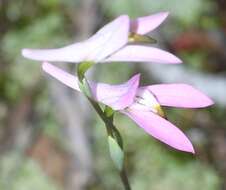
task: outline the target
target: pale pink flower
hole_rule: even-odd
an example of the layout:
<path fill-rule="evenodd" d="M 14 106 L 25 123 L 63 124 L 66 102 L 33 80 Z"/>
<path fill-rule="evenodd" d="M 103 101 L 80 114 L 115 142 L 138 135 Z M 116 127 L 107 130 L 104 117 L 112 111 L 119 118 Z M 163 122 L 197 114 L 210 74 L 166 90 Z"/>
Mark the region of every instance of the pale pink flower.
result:
<path fill-rule="evenodd" d="M 100 29 L 98 32 L 88 39 L 84 41 L 67 46 L 62 48 L 54 49 L 47 49 L 43 50 L 39 49 L 22 49 L 22 55 L 27 58 L 39 61 L 60 62 L 70 62 L 77 63 L 87 61 L 96 62 L 112 62 L 116 61 L 120 62 L 139 62 L 172 63 L 181 63 L 181 60 L 172 54 L 154 47 L 149 46 L 141 43 L 130 43 L 129 41 L 133 36 L 134 34 L 143 35 L 148 33 L 153 30 L 157 27 L 164 21 L 168 14 L 167 12 L 163 12 L 152 15 L 135 19 L 136 20 L 130 20 L 128 16 L 124 15 L 120 16 Z"/>
<path fill-rule="evenodd" d="M 100 83 L 89 82 L 90 87 L 93 98 L 95 100 L 109 106 L 115 110 L 124 114 L 131 118 L 137 125 L 145 130 L 150 135 L 176 149 L 183 151 L 194 153 L 194 149 L 191 143 L 184 133 L 175 126 L 172 123 L 165 119 L 160 106 L 166 106 L 182 108 L 200 108 L 209 106 L 213 104 L 212 100 L 201 92 L 189 85 L 183 84 L 166 84 L 154 85 L 139 87 L 139 74 L 134 76 L 128 82 L 118 85 L 112 85 Z M 78 78 L 46 62 L 42 66 L 43 70 L 66 85 L 80 92 Z"/>

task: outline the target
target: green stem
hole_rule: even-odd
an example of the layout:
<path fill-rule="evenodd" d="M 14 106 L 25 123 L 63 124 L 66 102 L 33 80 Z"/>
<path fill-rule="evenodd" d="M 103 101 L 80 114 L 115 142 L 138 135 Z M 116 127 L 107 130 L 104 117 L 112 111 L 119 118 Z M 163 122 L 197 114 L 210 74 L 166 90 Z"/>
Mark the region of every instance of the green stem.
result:
<path fill-rule="evenodd" d="M 116 139 L 122 149 L 123 145 L 122 138 L 119 132 L 112 122 L 111 120 L 104 115 L 104 113 L 100 107 L 99 104 L 94 101 L 88 97 L 86 96 L 91 104 L 98 114 L 105 124 L 108 135 L 112 135 L 111 136 L 115 135 L 116 137 Z M 125 190 L 131 190 L 130 184 L 128 179 L 125 167 L 124 165 L 122 169 L 120 172 L 120 177 L 123 184 Z"/>
<path fill-rule="evenodd" d="M 94 101 L 90 98 L 87 96 L 86 96 L 88 100 L 91 104 L 97 113 L 103 121 L 105 124 L 106 129 L 108 134 L 109 135 L 113 137 L 113 133 L 111 127 L 112 126 L 107 124 L 109 124 L 109 122 L 108 118 L 105 117 L 104 113 L 98 103 Z"/>
<path fill-rule="evenodd" d="M 123 151 L 123 142 L 120 133 L 113 123 L 113 115 L 110 117 L 107 116 L 107 112 L 106 114 L 101 108 L 99 104 L 90 97 L 91 96 L 91 92 L 89 86 L 89 85 L 85 77 L 85 73 L 92 65 L 92 63 L 88 62 L 84 62 L 86 63 L 80 63 L 78 66 L 77 75 L 78 73 L 80 84 L 81 90 L 91 104 L 92 106 L 103 121 L 105 123 L 106 131 L 107 129 L 107 134 L 115 139 L 117 139 L 116 140 L 118 144 L 121 148 Z M 123 167 L 120 173 L 121 180 L 124 186 L 125 190 L 131 190 L 131 189 L 128 178 L 126 172 L 125 166 L 123 163 Z"/>
<path fill-rule="evenodd" d="M 128 178 L 126 172 L 125 168 L 122 168 L 124 169 L 120 172 L 120 176 L 124 186 L 125 190 L 131 190 L 131 189 Z"/>

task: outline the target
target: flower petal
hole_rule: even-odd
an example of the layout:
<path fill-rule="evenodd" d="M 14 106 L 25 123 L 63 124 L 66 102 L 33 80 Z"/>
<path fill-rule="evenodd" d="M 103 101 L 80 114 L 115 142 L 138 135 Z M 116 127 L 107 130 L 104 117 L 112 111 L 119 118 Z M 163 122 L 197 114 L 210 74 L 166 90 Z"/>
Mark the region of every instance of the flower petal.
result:
<path fill-rule="evenodd" d="M 103 83 L 97 83 L 89 81 L 89 83 L 93 97 L 95 100 L 111 107 L 115 110 L 120 110 L 125 108 L 132 104 L 138 88 L 140 75 L 138 74 L 134 76 L 130 79 L 130 80 L 123 84 L 117 85 L 111 85 Z M 64 84 L 80 92 L 78 78 L 49 63 L 45 62 L 46 63 L 43 63 L 42 67 L 44 71 L 52 76 L 57 79 Z"/>
<path fill-rule="evenodd" d="M 166 64 L 178 64 L 183 62 L 178 58 L 172 54 L 160 49 L 148 46 L 136 45 L 127 45 L 117 52 L 113 54 L 104 61 L 109 62 L 113 61 L 132 62 L 150 62 Z"/>
<path fill-rule="evenodd" d="M 153 30 L 159 26 L 167 17 L 169 13 L 167 12 L 159 12 L 161 13 L 154 14 L 149 16 L 141 17 L 131 21 L 130 26 L 131 27 L 130 31 L 134 33 L 140 34 L 142 35 L 147 33 Z"/>
<path fill-rule="evenodd" d="M 186 108 L 198 108 L 205 107 L 209 106 L 213 104 L 213 101 L 207 96 L 198 90 L 189 85 L 185 84 L 162 84 L 158 85 L 154 85 L 143 87 L 141 88 L 146 89 L 148 89 L 153 93 L 160 104 L 164 106 L 168 106 Z"/>
<path fill-rule="evenodd" d="M 55 49 L 23 49 L 22 51 L 22 55 L 26 58 L 38 61 L 42 61 L 59 62 L 81 62 L 87 54 L 88 53 L 87 51 L 88 49 L 85 42 L 77 43 L 61 48 Z"/>
<path fill-rule="evenodd" d="M 39 61 L 71 62 L 92 61 L 96 62 L 108 56 L 126 44 L 128 40 L 129 26 L 129 19 L 127 15 L 124 15 L 117 18 L 113 21 L 102 28 L 97 33 L 87 40 L 82 42 L 73 44 L 62 48 L 41 50 L 42 49 L 22 49 L 22 55 L 27 58 Z"/>
<path fill-rule="evenodd" d="M 118 50 L 122 47 L 128 42 L 129 30 L 129 18 L 127 15 L 123 15 L 121 16 L 120 16 L 110 23 L 106 25 L 93 36 L 96 46 L 95 49 L 92 50 L 88 56 L 88 60 L 93 60 L 96 62 L 100 61 Z M 91 38 L 90 41 L 92 41 Z"/>
<path fill-rule="evenodd" d="M 126 111 L 122 112 L 123 113 L 132 119 L 138 126 L 142 128 L 149 134 L 155 138 L 165 143 L 174 148 L 182 151 L 194 153 L 194 149 L 190 141 L 185 135 L 184 133 L 171 123 L 170 122 L 155 114 L 151 112 L 144 112 L 130 108 Z"/>
<path fill-rule="evenodd" d="M 101 83 L 90 83 L 91 90 L 95 99 L 98 101 L 103 103 L 111 107 L 115 110 L 121 110 L 129 106 L 133 103 L 138 87 L 139 84 L 140 74 L 136 74 L 138 75 L 133 76 L 130 80 L 123 84 L 117 85 L 112 85 Z"/>
<path fill-rule="evenodd" d="M 78 76 L 77 78 L 76 76 L 70 74 L 55 66 L 47 62 L 44 62 L 42 65 L 42 69 L 47 73 L 53 77 L 57 79 L 64 84 L 70 87 L 75 90 L 80 91 L 79 84 Z"/>

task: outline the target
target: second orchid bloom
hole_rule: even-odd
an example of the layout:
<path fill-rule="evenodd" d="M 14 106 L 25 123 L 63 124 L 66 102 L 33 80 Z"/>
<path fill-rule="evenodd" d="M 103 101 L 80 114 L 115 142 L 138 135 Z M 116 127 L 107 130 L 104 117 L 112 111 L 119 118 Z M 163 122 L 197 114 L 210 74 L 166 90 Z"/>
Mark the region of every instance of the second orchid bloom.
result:
<path fill-rule="evenodd" d="M 92 96 L 95 100 L 108 106 L 130 117 L 137 125 L 145 130 L 148 134 L 178 150 L 194 153 L 194 149 L 188 138 L 175 126 L 163 117 L 161 109 L 161 106 L 166 106 L 182 108 L 200 108 L 209 106 L 213 104 L 212 100 L 201 92 L 189 85 L 183 84 L 166 84 L 154 85 L 139 87 L 139 82 L 140 76 L 139 74 L 132 77 L 130 80 L 123 84 L 117 85 L 112 85 L 100 83 L 89 82 L 91 90 Z M 77 77 L 66 72 L 48 63 L 43 63 L 42 68 L 46 72 L 66 85 L 80 92 L 79 85 L 79 81 Z"/>

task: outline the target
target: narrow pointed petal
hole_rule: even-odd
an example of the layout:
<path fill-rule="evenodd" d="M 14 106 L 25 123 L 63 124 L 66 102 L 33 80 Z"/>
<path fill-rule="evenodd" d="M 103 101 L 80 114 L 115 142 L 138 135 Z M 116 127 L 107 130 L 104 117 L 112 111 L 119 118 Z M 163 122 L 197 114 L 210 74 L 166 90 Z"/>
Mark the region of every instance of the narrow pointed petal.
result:
<path fill-rule="evenodd" d="M 140 75 L 138 74 L 134 76 L 130 79 L 130 80 L 123 84 L 117 85 L 111 85 L 103 83 L 97 83 L 89 81 L 89 83 L 93 97 L 95 100 L 111 107 L 115 110 L 120 110 L 125 108 L 132 104 L 133 102 L 138 88 Z M 80 91 L 78 78 L 49 63 L 46 62 L 42 64 L 42 66 L 43 70 L 47 73 L 61 82 L 66 85 L 78 91 Z"/>
<path fill-rule="evenodd" d="M 143 112 L 139 110 L 135 110 L 131 108 L 126 111 L 122 112 L 123 113 L 132 119 L 138 126 L 142 128 L 149 134 L 155 138 L 172 147 L 181 151 L 189 152 L 194 153 L 194 149 L 190 141 L 182 131 L 178 129 L 178 128 L 168 121 L 157 115 L 151 112 Z"/>
<path fill-rule="evenodd" d="M 38 61 L 60 62 L 76 62 L 76 63 L 80 62 L 84 59 L 88 52 L 87 51 L 88 49 L 86 43 L 76 43 L 62 48 L 54 49 L 23 49 L 22 51 L 22 55 L 26 58 Z"/>
<path fill-rule="evenodd" d="M 64 84 L 70 87 L 75 90 L 80 91 L 78 78 L 75 76 L 70 74 L 55 66 L 47 62 L 44 62 L 42 65 L 42 69 L 47 73 L 53 77 L 57 79 Z"/>
<path fill-rule="evenodd" d="M 133 103 L 139 84 L 140 74 L 136 74 L 138 75 L 133 76 L 130 80 L 123 84 L 117 85 L 112 85 L 101 83 L 90 83 L 92 93 L 93 93 L 94 98 L 98 101 L 103 103 L 111 107 L 115 110 L 121 110 L 129 106 Z"/>
<path fill-rule="evenodd" d="M 129 45 L 127 46 L 126 46 L 117 52 L 113 54 L 104 61 L 109 62 L 113 61 L 132 62 L 150 62 L 166 64 L 178 64 L 183 62 L 178 58 L 172 54 L 163 50 L 160 50 L 160 49 L 148 46 L 134 45 Z"/>
<path fill-rule="evenodd" d="M 141 17 L 131 21 L 130 31 L 134 33 L 140 34 L 142 35 L 148 33 L 158 27 L 167 17 L 169 13 L 167 12 L 159 12 L 161 13 L 154 14 L 149 16 Z"/>
<path fill-rule="evenodd" d="M 213 101 L 207 96 L 205 94 L 189 85 L 185 84 L 162 84 L 158 85 L 154 85 L 143 87 L 141 88 L 144 89 L 148 89 L 153 93 L 160 104 L 164 106 L 168 106 L 186 108 L 198 108 L 205 107 L 209 106 L 213 104 Z"/>
<path fill-rule="evenodd" d="M 126 44 L 128 40 L 129 26 L 129 19 L 127 15 L 124 15 L 117 18 L 113 21 L 102 28 L 97 33 L 87 40 L 82 42 L 73 44 L 62 48 L 54 49 L 23 49 L 22 54 L 24 57 L 38 61 L 61 62 L 72 62 L 77 63 L 83 61 L 93 61 L 97 62 L 113 53 Z"/>

